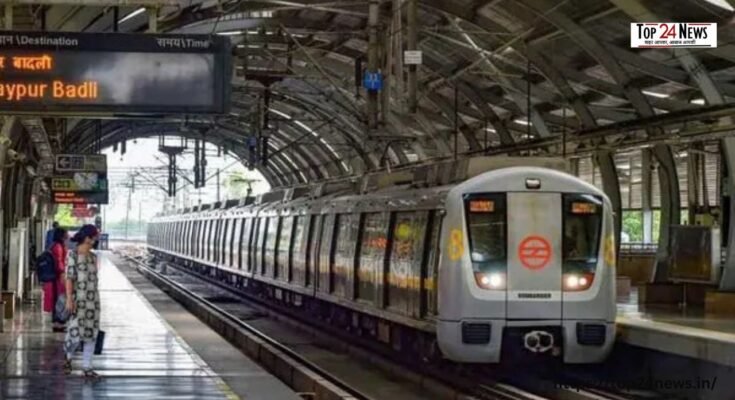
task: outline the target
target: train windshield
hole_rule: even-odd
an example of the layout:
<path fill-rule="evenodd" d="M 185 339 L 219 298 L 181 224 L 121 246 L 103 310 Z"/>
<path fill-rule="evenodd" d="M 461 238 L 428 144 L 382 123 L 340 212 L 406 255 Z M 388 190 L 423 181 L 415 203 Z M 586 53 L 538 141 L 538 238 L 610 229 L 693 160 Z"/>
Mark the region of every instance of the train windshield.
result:
<path fill-rule="evenodd" d="M 505 268 L 507 258 L 506 225 L 506 207 L 504 195 L 483 195 L 469 195 L 465 197 L 465 208 L 467 215 L 468 232 L 471 251 L 471 257 L 474 271 L 485 272 Z"/>
<path fill-rule="evenodd" d="M 564 195 L 563 248 L 563 260 L 565 273 L 574 272 L 593 272 L 598 260 L 602 221 L 602 199 L 595 195 Z"/>

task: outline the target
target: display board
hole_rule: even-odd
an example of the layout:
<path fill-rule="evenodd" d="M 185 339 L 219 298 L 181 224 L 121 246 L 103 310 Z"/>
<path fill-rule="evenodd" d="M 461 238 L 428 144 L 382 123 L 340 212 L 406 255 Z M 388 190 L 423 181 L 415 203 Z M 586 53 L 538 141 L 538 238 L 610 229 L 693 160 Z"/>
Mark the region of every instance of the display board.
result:
<path fill-rule="evenodd" d="M 40 112 L 70 114 L 222 114 L 228 111 L 231 74 L 231 59 L 229 39 L 219 35 L 179 35 L 49 32 L 18 32 L 8 31 L 0 34 L 0 112 Z"/>
<path fill-rule="evenodd" d="M 672 225 L 669 230 L 672 238 L 671 250 L 671 267 L 669 271 L 669 278 L 673 281 L 688 281 L 714 284 L 719 281 L 721 258 L 721 254 L 719 229 L 703 226 Z"/>
<path fill-rule="evenodd" d="M 92 155 L 60 154 L 56 156 L 55 169 L 55 175 L 51 179 L 52 201 L 58 204 L 107 204 L 109 200 L 108 188 L 106 155 Z"/>

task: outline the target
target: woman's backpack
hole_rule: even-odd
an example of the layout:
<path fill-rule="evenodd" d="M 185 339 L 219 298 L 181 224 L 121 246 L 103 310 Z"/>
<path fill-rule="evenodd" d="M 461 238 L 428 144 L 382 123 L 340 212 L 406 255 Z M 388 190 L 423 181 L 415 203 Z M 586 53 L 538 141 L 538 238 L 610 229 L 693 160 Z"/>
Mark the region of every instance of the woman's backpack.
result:
<path fill-rule="evenodd" d="M 57 278 L 56 268 L 56 264 L 55 259 L 49 250 L 45 250 L 36 260 L 36 267 L 39 281 L 43 283 L 48 282 L 54 282 Z"/>

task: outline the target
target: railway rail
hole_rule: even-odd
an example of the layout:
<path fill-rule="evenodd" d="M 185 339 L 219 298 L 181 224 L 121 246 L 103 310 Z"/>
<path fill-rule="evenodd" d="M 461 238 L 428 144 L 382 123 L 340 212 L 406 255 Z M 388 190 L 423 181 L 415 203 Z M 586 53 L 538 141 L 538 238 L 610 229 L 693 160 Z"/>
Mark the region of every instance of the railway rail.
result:
<path fill-rule="evenodd" d="M 442 394 L 441 398 L 462 399 L 538 400 L 543 399 L 584 400 L 614 400 L 629 399 L 635 396 L 596 389 L 584 389 L 581 384 L 575 386 L 573 377 L 566 378 L 570 385 L 558 385 L 546 379 L 515 379 L 495 367 L 479 366 L 469 373 L 467 366 L 451 365 L 447 366 L 409 365 L 367 341 L 361 341 L 343 332 L 322 325 L 314 326 L 314 321 L 303 321 L 289 309 L 280 310 L 259 298 L 251 296 L 210 277 L 197 274 L 185 268 L 165 262 L 165 268 L 170 268 L 180 274 L 218 288 L 242 301 L 264 309 L 269 313 L 276 312 L 279 320 L 289 325 L 313 330 L 350 343 L 350 355 L 371 362 L 392 373 L 411 378 L 418 384 Z M 251 334 L 254 340 L 261 341 L 276 352 L 275 356 L 282 356 L 295 368 L 309 371 L 314 381 L 328 383 L 328 387 L 313 391 L 315 398 L 343 398 L 366 399 L 374 398 L 360 392 L 343 380 L 286 346 L 269 337 L 203 296 L 194 292 L 164 273 L 156 271 L 147 258 L 141 257 L 141 251 L 137 249 L 137 257 L 124 256 L 136 265 L 138 271 L 171 294 L 199 317 L 222 332 L 232 331 L 226 325 L 239 328 Z M 237 338 L 231 334 L 225 335 L 229 340 L 238 343 Z M 286 376 L 285 382 L 293 385 L 293 380 Z M 501 377 L 495 381 L 489 378 L 494 376 Z M 284 378 L 275 371 L 277 376 Z M 274 365 L 272 360 L 267 362 Z"/>

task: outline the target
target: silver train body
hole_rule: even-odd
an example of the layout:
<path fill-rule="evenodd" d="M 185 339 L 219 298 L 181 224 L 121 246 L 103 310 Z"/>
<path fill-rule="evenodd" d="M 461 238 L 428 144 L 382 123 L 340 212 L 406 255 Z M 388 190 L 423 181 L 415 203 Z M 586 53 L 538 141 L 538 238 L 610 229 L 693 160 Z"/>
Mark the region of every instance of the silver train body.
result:
<path fill-rule="evenodd" d="M 613 222 L 609 200 L 595 187 L 571 175 L 551 169 L 530 167 L 509 167 L 485 172 L 456 184 L 433 188 L 391 187 L 363 195 L 332 195 L 318 198 L 308 197 L 210 210 L 195 210 L 156 217 L 149 225 L 148 249 L 161 258 L 174 260 L 245 290 L 254 290 L 279 305 L 294 308 L 361 335 L 371 336 L 397 349 L 410 348 L 421 355 L 439 347 L 442 357 L 461 363 L 495 363 L 514 356 L 513 352 L 561 357 L 566 363 L 594 363 L 603 361 L 612 348 L 615 334 L 615 286 Z"/>

